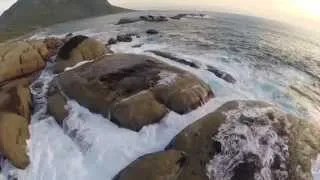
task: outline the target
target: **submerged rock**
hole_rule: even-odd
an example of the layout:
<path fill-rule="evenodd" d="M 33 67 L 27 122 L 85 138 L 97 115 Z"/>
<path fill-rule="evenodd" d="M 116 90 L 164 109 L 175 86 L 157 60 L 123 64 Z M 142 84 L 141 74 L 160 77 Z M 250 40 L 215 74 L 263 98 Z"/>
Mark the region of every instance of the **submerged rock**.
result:
<path fill-rule="evenodd" d="M 180 19 L 185 17 L 189 14 L 177 14 L 179 15 L 172 16 L 171 19 L 180 20 Z"/>
<path fill-rule="evenodd" d="M 130 42 L 133 40 L 132 36 L 134 35 L 131 34 L 126 34 L 122 35 L 118 35 L 117 37 L 117 41 L 122 42 Z"/>
<path fill-rule="evenodd" d="M 0 113 L 0 153 L 10 161 L 14 166 L 18 168 L 23 169 L 27 167 L 29 163 L 29 159 L 26 152 L 26 148 L 27 146 L 26 141 L 29 139 L 28 124 L 27 120 L 23 117 L 13 113 L 1 112 Z"/>
<path fill-rule="evenodd" d="M 176 62 L 198 69 L 202 67 L 195 62 L 186 60 L 182 58 L 177 57 L 173 54 L 165 52 L 154 50 L 150 51 L 148 51 L 158 56 L 163 57 Z M 206 65 L 207 70 L 212 73 L 219 78 L 220 78 L 226 81 L 227 82 L 232 83 L 236 83 L 236 79 L 231 75 L 230 74 L 220 70 L 215 67 L 210 65 Z"/>
<path fill-rule="evenodd" d="M 171 18 L 171 19 L 180 20 L 182 18 L 189 17 L 187 16 L 194 17 L 203 17 L 206 15 L 204 14 L 187 13 L 181 13 L 183 14 L 178 14 L 172 17 Z"/>
<path fill-rule="evenodd" d="M 0 45 L 0 60 L 1 64 L 0 69 L 0 83 L 9 80 L 19 77 L 27 75 L 40 70 L 46 65 L 44 60 L 47 56 L 48 51 L 43 43 L 39 41 L 33 41 L 27 42 L 18 41 L 20 42 L 9 43 L 5 43 Z"/>
<path fill-rule="evenodd" d="M 308 122 L 286 114 L 269 104 L 263 102 L 253 101 L 233 101 L 225 104 L 213 113 L 212 113 L 190 125 L 177 135 L 168 146 L 166 149 L 173 149 L 183 151 L 188 154 L 188 160 L 184 169 L 179 177 L 180 180 L 209 179 L 217 179 L 226 178 L 234 180 L 248 180 L 257 178 L 272 179 L 298 179 L 311 180 L 311 159 L 315 159 L 320 150 L 320 142 L 319 129 Z"/>
<path fill-rule="evenodd" d="M 141 157 L 132 163 L 117 175 L 113 180 L 175 180 L 179 179 L 179 175 L 185 164 L 187 160 L 186 154 L 181 151 L 170 150 L 168 151 L 160 152 L 147 155 Z"/>
<path fill-rule="evenodd" d="M 73 37 L 61 47 L 58 53 L 57 57 L 57 61 L 55 67 L 55 72 L 58 73 L 63 72 L 67 67 L 71 67 L 82 61 L 89 60 L 95 60 L 107 53 L 108 49 L 105 48 L 104 44 L 101 43 L 94 39 L 90 38 L 86 36 L 78 35 L 80 36 L 75 36 Z"/>
<path fill-rule="evenodd" d="M 111 38 L 108 40 L 108 44 L 106 45 L 112 45 L 117 43 L 117 40 L 113 38 Z"/>
<path fill-rule="evenodd" d="M 228 73 L 224 72 L 220 70 L 215 67 L 208 65 L 207 66 L 207 70 L 215 74 L 217 77 L 222 79 L 226 81 L 227 82 L 232 83 L 236 83 L 236 79 L 231 75 Z"/>
<path fill-rule="evenodd" d="M 168 112 L 167 108 L 181 114 L 189 112 L 207 102 L 213 95 L 209 86 L 191 74 L 163 63 L 151 57 L 129 54 L 117 54 L 106 56 L 98 61 L 88 63 L 73 70 L 62 73 L 56 77 L 54 82 L 68 97 L 77 101 L 83 106 L 96 113 L 100 113 L 106 117 L 111 117 L 111 121 L 123 127 L 138 131 L 144 126 L 153 123 L 159 122 Z M 54 102 L 52 106 L 57 106 Z"/>
<path fill-rule="evenodd" d="M 184 59 L 177 57 L 174 55 L 170 53 L 160 51 L 152 50 L 153 51 L 148 51 L 158 56 L 166 58 L 182 64 L 195 68 L 200 68 L 197 64 L 191 61 L 188 61 Z"/>
<path fill-rule="evenodd" d="M 164 22 L 168 21 L 168 18 L 164 16 L 157 16 L 150 15 L 146 16 L 140 16 L 140 19 L 144 21 L 151 22 Z"/>
<path fill-rule="evenodd" d="M 159 31 L 158 31 L 154 29 L 150 29 L 146 31 L 146 33 L 152 35 L 159 34 Z"/>
<path fill-rule="evenodd" d="M 117 25 L 126 24 L 137 22 L 142 20 L 138 17 L 134 17 L 132 18 L 122 18 L 118 21 Z"/>

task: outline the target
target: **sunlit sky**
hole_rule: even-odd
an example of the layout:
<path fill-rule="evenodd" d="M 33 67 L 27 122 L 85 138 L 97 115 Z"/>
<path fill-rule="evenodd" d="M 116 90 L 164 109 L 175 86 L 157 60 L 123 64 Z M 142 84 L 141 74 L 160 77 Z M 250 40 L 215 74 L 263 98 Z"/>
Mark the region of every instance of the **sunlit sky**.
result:
<path fill-rule="evenodd" d="M 286 22 L 291 24 L 300 25 L 308 27 L 320 27 L 320 0 L 110 0 L 111 3 L 118 6 L 142 10 L 152 9 L 163 10 L 194 10 L 217 11 L 229 12 L 245 14 L 259 16 Z M 16 0 L 0 0 L 0 13 L 12 5 Z"/>

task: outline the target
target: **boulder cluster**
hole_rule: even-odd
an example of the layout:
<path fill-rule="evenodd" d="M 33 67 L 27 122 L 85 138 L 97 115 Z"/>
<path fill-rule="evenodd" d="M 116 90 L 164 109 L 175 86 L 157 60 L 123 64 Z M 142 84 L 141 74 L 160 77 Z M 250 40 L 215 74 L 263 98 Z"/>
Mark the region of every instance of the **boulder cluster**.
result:
<path fill-rule="evenodd" d="M 27 141 L 30 137 L 28 129 L 32 112 L 32 100 L 29 85 L 46 65 L 46 61 L 55 59 L 54 71 L 57 75 L 51 83 L 47 94 L 48 102 L 47 113 L 55 118 L 58 124 L 62 125 L 69 113 L 65 106 L 68 100 L 74 100 L 91 111 L 103 115 L 120 127 L 129 129 L 133 131 L 140 131 L 144 126 L 160 122 L 170 111 L 180 114 L 186 114 L 200 107 L 214 97 L 214 93 L 210 86 L 189 72 L 172 66 L 152 57 L 132 54 L 114 54 L 108 47 L 96 40 L 86 36 L 79 35 L 62 39 L 49 37 L 44 40 L 16 42 L 0 45 L 0 154 L 11 162 L 16 167 L 22 169 L 26 168 L 30 162 L 27 151 Z M 191 124 L 178 134 L 172 140 L 163 151 L 142 156 L 133 162 L 115 176 L 113 180 L 134 180 L 138 179 L 159 180 L 207 180 L 226 178 L 233 180 L 253 180 L 257 177 L 262 179 L 267 176 L 273 179 L 283 179 L 312 180 L 311 161 L 320 151 L 320 133 L 317 126 L 281 111 L 271 104 L 257 101 L 232 101 L 225 104 L 213 112 Z M 173 55 L 153 50 L 155 54 L 198 69 L 198 64 L 178 58 Z M 236 83 L 232 76 L 208 65 L 208 70 L 228 82 Z M 139 17 L 145 21 L 166 20 L 162 17 Z M 245 148 L 254 136 L 256 149 Z M 156 34 L 156 30 L 149 30 L 148 34 Z M 128 37 L 118 37 L 117 40 L 125 39 Z M 264 156 L 264 151 L 268 152 L 268 156 Z M 239 133 L 238 128 L 244 130 Z"/>
<path fill-rule="evenodd" d="M 33 80 L 37 78 L 42 69 L 46 66 L 46 62 L 51 60 L 52 57 L 56 55 L 67 39 L 61 39 L 50 37 L 43 40 L 9 41 L 9 42 L 0 44 L 0 126 L 0 154 L 10 161 L 15 167 L 22 169 L 26 168 L 29 164 L 29 160 L 26 149 L 26 142 L 29 138 L 29 133 L 28 126 L 31 120 L 32 108 L 32 96 L 29 87 Z"/>
<path fill-rule="evenodd" d="M 31 101 L 31 94 L 29 88 L 30 83 L 45 66 L 46 62 L 49 58 L 53 48 L 48 50 L 46 42 L 50 41 L 48 40 L 43 41 L 33 40 L 31 41 L 22 41 L 5 43 L 0 45 L 0 125 L 0 154 L 11 161 L 13 165 L 19 168 L 25 168 L 29 163 L 29 159 L 26 150 L 26 140 L 29 139 L 28 125 L 30 122 L 32 102 Z"/>

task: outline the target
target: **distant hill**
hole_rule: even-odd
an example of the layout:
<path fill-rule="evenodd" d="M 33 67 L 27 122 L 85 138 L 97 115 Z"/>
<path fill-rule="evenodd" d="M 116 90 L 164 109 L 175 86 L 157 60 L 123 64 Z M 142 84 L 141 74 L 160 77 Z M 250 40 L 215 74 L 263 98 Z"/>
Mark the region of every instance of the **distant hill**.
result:
<path fill-rule="evenodd" d="M 43 27 L 71 20 L 79 19 L 96 16 L 100 16 L 106 14 L 116 13 L 121 12 L 127 10 L 122 8 L 113 6 L 105 0 L 19 0 L 1 15 L 0 20 L 0 41 L 1 41 L 22 35 L 27 32 Z"/>

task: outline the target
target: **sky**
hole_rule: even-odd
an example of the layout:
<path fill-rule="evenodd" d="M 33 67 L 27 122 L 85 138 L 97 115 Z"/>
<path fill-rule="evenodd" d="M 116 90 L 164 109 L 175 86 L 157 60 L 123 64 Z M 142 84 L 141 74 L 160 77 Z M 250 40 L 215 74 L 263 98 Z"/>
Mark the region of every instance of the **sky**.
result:
<path fill-rule="evenodd" d="M 140 10 L 156 9 L 157 10 L 172 10 L 213 11 L 218 11 L 236 13 L 244 14 L 263 17 L 293 24 L 303 26 L 307 28 L 320 28 L 320 0 L 109 0 L 112 4 L 123 7 Z M 0 0 L 0 14 L 6 9 L 10 7 L 17 0 Z"/>

